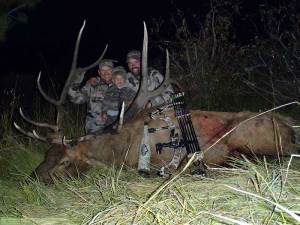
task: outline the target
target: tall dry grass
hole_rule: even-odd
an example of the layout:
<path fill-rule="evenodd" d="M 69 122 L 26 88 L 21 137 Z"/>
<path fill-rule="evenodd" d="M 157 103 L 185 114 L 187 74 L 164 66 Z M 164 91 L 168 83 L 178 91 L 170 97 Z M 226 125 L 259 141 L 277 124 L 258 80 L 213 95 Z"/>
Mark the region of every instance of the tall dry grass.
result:
<path fill-rule="evenodd" d="M 275 159 L 271 160 L 263 159 L 251 162 L 246 159 L 242 160 L 232 160 L 230 168 L 209 169 L 207 177 L 195 177 L 185 173 L 175 176 L 173 180 L 164 180 L 158 177 L 146 178 L 140 177 L 135 170 L 127 167 L 101 166 L 94 168 L 82 177 L 77 177 L 67 180 L 56 180 L 54 185 L 47 186 L 29 177 L 30 173 L 43 158 L 43 154 L 47 150 L 48 146 L 35 141 L 21 135 L 11 128 L 11 124 L 14 117 L 10 115 L 11 109 L 6 114 L 2 114 L 2 124 L 9 126 L 5 128 L 0 144 L 1 148 L 0 166 L 1 170 L 0 187 L 0 224 L 225 224 L 298 224 L 300 203 L 299 199 L 300 187 L 299 182 L 300 176 L 299 169 L 300 165 L 299 160 L 294 159 L 287 172 L 288 159 Z M 81 118 L 79 110 L 73 118 Z M 82 127 L 80 120 L 75 123 Z"/>

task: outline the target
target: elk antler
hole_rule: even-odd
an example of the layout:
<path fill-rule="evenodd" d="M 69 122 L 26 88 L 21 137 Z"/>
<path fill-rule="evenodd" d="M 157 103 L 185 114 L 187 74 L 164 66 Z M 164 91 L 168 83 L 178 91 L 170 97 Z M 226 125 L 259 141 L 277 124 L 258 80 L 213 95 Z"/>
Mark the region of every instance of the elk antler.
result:
<path fill-rule="evenodd" d="M 127 110 L 126 115 L 127 119 L 143 109 L 147 102 L 152 98 L 161 94 L 167 87 L 173 83 L 180 87 L 180 85 L 174 80 L 170 78 L 170 66 L 169 53 L 167 49 L 166 52 L 166 70 L 163 82 L 161 83 L 159 87 L 151 91 L 149 91 L 147 86 L 147 82 L 149 78 L 148 69 L 148 35 L 147 28 L 145 22 L 144 23 L 144 38 L 143 42 L 142 61 L 141 77 L 139 90 L 137 95 L 131 107 Z"/>
<path fill-rule="evenodd" d="M 20 106 L 19 111 L 19 112 L 22 118 L 27 122 L 36 126 L 41 127 L 49 128 L 50 129 L 54 132 L 58 132 L 59 130 L 58 126 L 57 125 L 53 125 L 46 123 L 42 123 L 34 121 L 29 118 L 25 116 Z"/>
<path fill-rule="evenodd" d="M 119 118 L 119 122 L 117 130 L 118 134 L 121 130 L 123 125 L 124 119 L 125 106 L 125 102 L 123 100 L 121 110 Z"/>
<path fill-rule="evenodd" d="M 81 75 L 82 75 L 88 70 L 94 67 L 99 64 L 106 52 L 108 45 L 106 45 L 101 55 L 95 62 L 88 66 L 82 68 L 78 67 L 77 66 L 78 55 L 81 37 L 86 22 L 84 21 L 82 26 L 79 32 L 76 43 L 73 58 L 72 65 L 70 70 L 69 75 L 65 83 L 59 99 L 57 100 L 54 99 L 48 96 L 43 90 L 40 83 L 41 71 L 39 74 L 37 81 L 37 85 L 40 92 L 45 99 L 52 104 L 57 105 L 55 106 L 60 106 L 65 103 L 66 98 L 68 90 L 76 77 L 76 76 Z"/>
<path fill-rule="evenodd" d="M 32 132 L 28 132 L 21 128 L 18 124 L 14 122 L 15 123 L 13 123 L 16 129 L 19 130 L 19 131 L 27 136 L 31 137 L 32 138 L 38 139 L 38 140 L 46 142 L 47 140 L 47 139 L 38 135 L 37 134 L 34 129 Z"/>
<path fill-rule="evenodd" d="M 41 71 L 39 74 L 37 80 L 37 87 L 44 99 L 54 105 L 55 105 L 57 113 L 56 124 L 52 125 L 47 123 L 42 123 L 34 121 L 24 115 L 20 107 L 20 114 L 23 119 L 27 122 L 36 126 L 50 128 L 58 138 L 51 138 L 51 139 L 40 136 L 35 131 L 31 132 L 27 132 L 15 123 L 14 124 L 17 129 L 24 134 L 30 137 L 38 139 L 44 141 L 49 141 L 52 143 L 68 143 L 72 140 L 66 140 L 65 137 L 58 133 L 62 131 L 63 113 L 63 104 L 65 103 L 68 91 L 75 79 L 79 76 L 83 76 L 86 71 L 98 65 L 101 60 L 106 52 L 108 45 L 106 45 L 101 55 L 95 62 L 88 66 L 82 68 L 77 66 L 79 48 L 82 35 L 83 31 L 85 27 L 86 22 L 85 19 L 78 34 L 75 46 L 74 52 L 73 59 L 70 71 L 65 83 L 62 91 L 58 100 L 52 99 L 54 98 L 49 97 L 43 89 L 40 82 L 41 76 Z M 85 138 L 82 139 L 85 140 Z"/>

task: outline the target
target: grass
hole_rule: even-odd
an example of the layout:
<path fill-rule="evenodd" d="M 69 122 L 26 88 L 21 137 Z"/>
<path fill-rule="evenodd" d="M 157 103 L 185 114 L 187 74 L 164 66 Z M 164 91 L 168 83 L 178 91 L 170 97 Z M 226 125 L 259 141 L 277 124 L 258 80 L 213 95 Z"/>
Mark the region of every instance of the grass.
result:
<path fill-rule="evenodd" d="M 8 171 L 9 176 L 3 176 L 0 180 L 0 216 L 0 224 L 225 224 L 296 224 L 300 222 L 287 212 L 299 211 L 300 203 L 300 171 L 299 173 L 300 164 L 295 158 L 292 163 L 285 183 L 288 158 L 279 164 L 277 160 L 269 162 L 263 160 L 255 163 L 243 160 L 231 162 L 238 168 L 214 170 L 210 170 L 207 177 L 194 177 L 184 173 L 171 182 L 158 178 L 143 178 L 138 175 L 135 170 L 125 167 L 119 175 L 119 168 L 109 167 L 104 166 L 93 169 L 82 178 L 75 178 L 71 180 L 57 181 L 51 186 L 46 186 L 34 180 L 24 181 L 29 171 L 27 164 L 18 162 L 8 164 L 12 167 Z M 30 155 L 40 155 L 34 158 L 35 164 L 42 158 L 42 151 L 38 152 L 32 148 L 23 148 L 19 149 L 18 157 L 25 159 Z M 170 182 L 159 193 L 155 192 L 166 182 Z M 279 207 L 283 207 L 289 211 L 285 211 Z"/>
<path fill-rule="evenodd" d="M 29 173 L 43 160 L 43 156 L 48 146 L 20 135 L 11 128 L 12 118 L 9 114 L 2 114 L 3 131 L 0 146 L 0 224 L 6 225 L 15 224 L 52 224 L 83 224 L 87 225 L 98 224 L 236 224 L 299 224 L 300 192 L 300 164 L 298 158 L 294 158 L 287 172 L 289 158 L 270 160 L 262 159 L 254 163 L 247 160 L 232 160 L 230 169 L 222 168 L 208 171 L 208 177 L 195 177 L 185 173 L 174 175 L 170 181 L 158 177 L 146 178 L 140 177 L 134 169 L 102 166 L 90 170 L 84 177 L 67 180 L 57 180 L 54 185 L 47 186 L 29 178 Z M 75 118 L 81 118 L 77 114 Z"/>

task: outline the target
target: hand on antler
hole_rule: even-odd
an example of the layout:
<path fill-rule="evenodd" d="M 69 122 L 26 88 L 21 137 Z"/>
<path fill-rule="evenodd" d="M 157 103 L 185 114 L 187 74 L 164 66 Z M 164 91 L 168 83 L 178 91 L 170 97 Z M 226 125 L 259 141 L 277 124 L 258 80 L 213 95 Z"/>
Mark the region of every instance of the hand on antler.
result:
<path fill-rule="evenodd" d="M 107 113 L 106 112 L 102 112 L 99 116 L 99 121 L 101 122 L 105 122 L 107 119 Z"/>
<path fill-rule="evenodd" d="M 148 109 L 152 107 L 152 105 L 151 101 L 148 101 L 145 106 L 145 109 Z"/>

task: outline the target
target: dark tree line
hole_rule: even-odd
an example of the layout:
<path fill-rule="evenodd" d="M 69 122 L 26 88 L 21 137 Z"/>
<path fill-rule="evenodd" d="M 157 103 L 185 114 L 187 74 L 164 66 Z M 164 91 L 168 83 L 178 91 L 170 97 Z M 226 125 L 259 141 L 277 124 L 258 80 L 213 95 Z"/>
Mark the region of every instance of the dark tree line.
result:
<path fill-rule="evenodd" d="M 259 110 L 292 101 L 298 101 L 300 94 L 300 11 L 299 2 L 295 0 L 289 1 L 257 1 L 256 5 L 247 6 L 250 1 L 229 1 L 211 0 L 205 16 L 196 13 L 192 15 L 181 11 L 174 12 L 169 20 L 153 21 L 152 30 L 152 38 L 161 49 L 170 48 L 172 63 L 171 67 L 173 76 L 181 82 L 186 89 L 190 97 L 190 105 L 211 110 Z"/>

